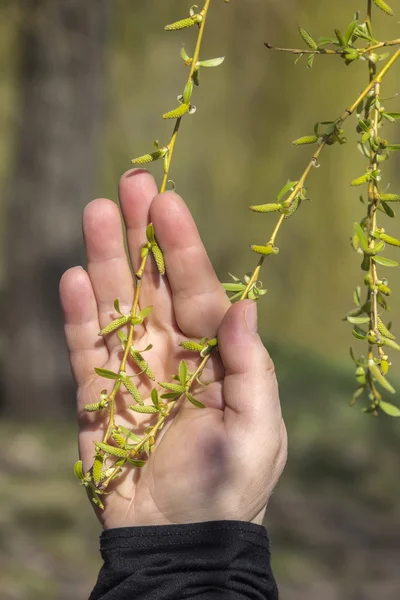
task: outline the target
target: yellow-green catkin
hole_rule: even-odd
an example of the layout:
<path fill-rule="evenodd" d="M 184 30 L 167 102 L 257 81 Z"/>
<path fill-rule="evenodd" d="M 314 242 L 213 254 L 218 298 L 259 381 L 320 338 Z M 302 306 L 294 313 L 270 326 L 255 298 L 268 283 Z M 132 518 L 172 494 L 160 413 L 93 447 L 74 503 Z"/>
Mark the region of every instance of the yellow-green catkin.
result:
<path fill-rule="evenodd" d="M 374 4 L 380 9 L 388 15 L 390 16 L 394 16 L 394 12 L 392 8 L 383 0 L 373 0 Z"/>

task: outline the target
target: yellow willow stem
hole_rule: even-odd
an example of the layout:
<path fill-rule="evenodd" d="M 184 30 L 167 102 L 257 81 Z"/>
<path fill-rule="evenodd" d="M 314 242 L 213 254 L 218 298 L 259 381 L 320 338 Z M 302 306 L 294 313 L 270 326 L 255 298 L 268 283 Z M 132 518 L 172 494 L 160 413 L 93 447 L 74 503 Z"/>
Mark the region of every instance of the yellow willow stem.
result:
<path fill-rule="evenodd" d="M 121 385 L 121 381 L 116 381 L 113 389 L 109 396 L 109 402 L 110 410 L 108 426 L 103 439 L 103 443 L 107 443 L 111 435 L 112 430 L 115 425 L 115 399 Z M 136 287 L 131 312 L 131 317 L 135 317 L 138 310 L 143 276 L 148 256 L 147 254 L 142 260 L 139 269 L 136 274 Z M 119 372 L 126 370 L 127 361 L 133 341 L 134 331 L 135 325 L 131 323 L 129 329 L 128 338 L 119 370 Z"/>
<path fill-rule="evenodd" d="M 375 77 L 371 76 L 371 81 L 356 99 L 354 103 L 350 105 L 336 122 L 336 127 L 340 128 L 343 123 L 354 113 L 361 102 L 375 86 L 380 84 L 383 79 L 400 56 L 400 48 L 389 60 L 382 69 Z M 290 206 L 300 191 L 304 186 L 309 175 L 313 168 L 318 164 L 318 160 L 323 150 L 328 144 L 329 139 L 325 136 L 319 144 L 317 151 L 313 155 L 305 170 L 285 203 Z M 241 300 L 246 299 L 251 289 L 258 279 L 263 265 L 265 261 L 266 257 L 262 256 L 259 260 L 257 265 L 241 297 Z M 274 245 L 278 234 L 286 216 L 282 214 L 279 219 L 277 224 L 267 244 L 268 245 Z"/>
<path fill-rule="evenodd" d="M 190 71 L 187 82 L 190 83 L 193 79 L 193 77 L 200 54 L 203 37 L 207 18 L 211 2 L 211 0 L 206 0 L 204 7 L 200 13 L 203 17 L 200 26 L 194 53 L 191 63 Z M 171 139 L 168 145 L 168 157 L 160 190 L 160 194 L 166 191 L 168 183 L 171 164 L 181 123 L 183 117 L 179 117 L 176 122 Z"/>

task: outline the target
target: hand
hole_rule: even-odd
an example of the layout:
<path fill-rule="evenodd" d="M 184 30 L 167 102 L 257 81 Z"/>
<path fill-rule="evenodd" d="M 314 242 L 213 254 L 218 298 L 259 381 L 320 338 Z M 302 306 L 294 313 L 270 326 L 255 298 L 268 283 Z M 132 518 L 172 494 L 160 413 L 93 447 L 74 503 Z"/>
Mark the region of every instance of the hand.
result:
<path fill-rule="evenodd" d="M 153 343 L 146 357 L 158 381 L 171 381 L 183 357 L 194 371 L 198 363 L 198 355 L 183 351 L 178 344 L 184 340 L 219 336 L 219 350 L 209 362 L 202 376 L 203 381 L 212 381 L 208 386 L 195 388 L 194 395 L 207 406 L 203 410 L 181 400 L 176 414 L 165 426 L 158 438 L 155 451 L 142 469 L 128 469 L 116 483 L 115 492 L 103 498 L 105 509 L 97 514 L 104 528 L 227 520 L 262 522 L 266 505 L 286 462 L 286 430 L 282 419 L 273 364 L 257 333 L 257 308 L 255 303 L 246 300 L 232 306 L 216 276 L 189 211 L 181 198 L 171 191 L 158 196 L 154 179 L 145 171 L 138 170 L 125 173 L 120 182 L 120 203 L 126 228 L 130 259 L 135 270 L 139 267 L 141 246 L 146 243 L 145 230 L 149 222 L 153 222 L 158 242 L 164 253 L 168 277 L 160 277 L 151 258 L 147 264 L 140 302 L 142 307 L 153 305 L 153 313 L 135 333 L 135 348 L 142 349 Z M 98 377 L 93 371 L 96 366 L 118 371 L 121 357 L 120 342 L 115 334 L 103 340 L 97 333 L 116 316 L 113 303 L 118 296 L 122 312 L 130 313 L 133 296 L 133 280 L 125 250 L 119 210 L 111 200 L 99 199 L 89 204 L 84 211 L 83 226 L 89 271 L 76 266 L 64 273 L 60 285 L 60 295 L 65 317 L 65 331 L 73 374 L 78 388 L 79 448 L 85 471 L 93 464 L 94 441 L 101 441 L 106 421 L 105 413 L 84 413 L 83 406 L 98 402 L 101 390 L 113 382 Z M 121 425 L 132 428 L 144 417 L 123 409 L 133 400 L 121 393 L 117 403 Z M 139 378 L 135 380 L 144 398 L 149 397 L 151 388 Z"/>

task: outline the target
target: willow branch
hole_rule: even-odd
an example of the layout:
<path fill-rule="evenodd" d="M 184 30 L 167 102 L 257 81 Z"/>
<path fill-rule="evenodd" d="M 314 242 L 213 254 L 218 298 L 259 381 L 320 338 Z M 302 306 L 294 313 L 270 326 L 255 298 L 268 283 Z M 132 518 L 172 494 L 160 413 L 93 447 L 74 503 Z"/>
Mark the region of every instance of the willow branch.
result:
<path fill-rule="evenodd" d="M 204 32 L 207 18 L 211 2 L 211 0 L 206 0 L 204 7 L 200 13 L 203 18 L 199 26 L 199 31 L 197 39 L 193 57 L 191 61 L 191 66 L 187 82 L 188 83 L 192 82 L 197 63 L 199 59 Z M 168 150 L 168 157 L 160 190 L 160 193 L 165 192 L 167 188 L 172 159 L 174 152 L 181 124 L 183 117 L 179 117 L 176 122 L 171 139 L 167 146 Z"/>
<path fill-rule="evenodd" d="M 400 48 L 391 58 L 377 75 L 371 79 L 369 83 L 356 99 L 344 112 L 336 121 L 336 128 L 340 128 L 343 123 L 354 113 L 359 105 L 373 88 L 380 83 L 400 56 Z M 304 186 L 312 169 L 318 164 L 319 158 L 325 147 L 329 145 L 330 136 L 323 136 L 316 151 L 313 155 L 302 175 L 288 198 L 285 202 L 288 207 L 293 202 L 298 194 Z M 265 256 L 261 256 L 255 269 L 241 297 L 241 300 L 246 299 L 252 287 L 257 281 L 266 258 Z M 285 219 L 285 215 L 282 213 L 275 227 L 271 236 L 266 245 L 274 245 L 277 236 Z"/>

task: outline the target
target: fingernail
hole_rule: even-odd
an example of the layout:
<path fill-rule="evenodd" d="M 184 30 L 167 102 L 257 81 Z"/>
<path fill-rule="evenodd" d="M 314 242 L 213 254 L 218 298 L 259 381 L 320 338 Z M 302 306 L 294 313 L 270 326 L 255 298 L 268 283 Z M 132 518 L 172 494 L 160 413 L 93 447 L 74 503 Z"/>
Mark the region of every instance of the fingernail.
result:
<path fill-rule="evenodd" d="M 257 306 L 256 302 L 252 302 L 252 303 L 246 310 L 245 314 L 245 318 L 247 326 L 251 333 L 257 333 L 258 327 L 258 313 Z"/>

